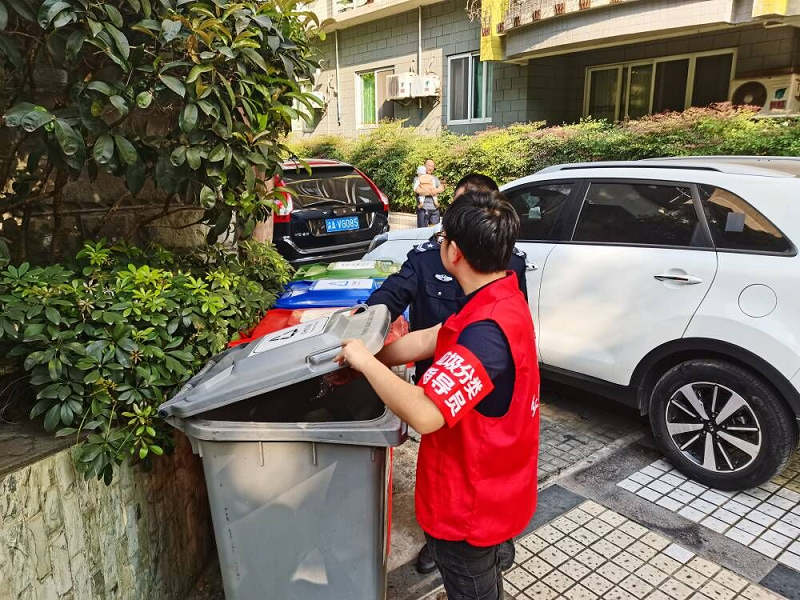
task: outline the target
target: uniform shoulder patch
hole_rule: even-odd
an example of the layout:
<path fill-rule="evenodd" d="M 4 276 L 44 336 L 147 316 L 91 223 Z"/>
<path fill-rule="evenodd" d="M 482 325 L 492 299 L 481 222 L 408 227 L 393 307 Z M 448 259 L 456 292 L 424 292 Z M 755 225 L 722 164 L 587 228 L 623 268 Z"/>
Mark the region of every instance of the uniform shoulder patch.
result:
<path fill-rule="evenodd" d="M 437 243 L 429 241 L 418 245 L 415 249 L 417 253 L 425 252 L 430 250 L 439 249 L 439 245 Z"/>
<path fill-rule="evenodd" d="M 523 259 L 525 259 L 527 256 L 525 252 L 519 249 L 515 246 L 513 248 L 513 254 Z"/>

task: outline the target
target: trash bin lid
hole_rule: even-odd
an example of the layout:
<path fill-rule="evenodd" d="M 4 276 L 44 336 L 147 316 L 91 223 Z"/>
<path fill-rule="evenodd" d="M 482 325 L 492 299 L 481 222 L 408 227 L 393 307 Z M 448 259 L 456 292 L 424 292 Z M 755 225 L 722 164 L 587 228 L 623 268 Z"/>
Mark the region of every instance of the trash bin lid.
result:
<path fill-rule="evenodd" d="M 287 309 L 310 308 L 319 308 L 345 306 L 352 306 L 366 302 L 367 298 L 379 287 L 382 280 L 365 278 L 357 278 L 353 279 L 326 279 L 314 281 L 299 281 L 290 283 L 285 291 L 276 301 L 275 308 Z"/>
<path fill-rule="evenodd" d="M 292 326 L 248 343 L 231 348 L 211 359 L 174 397 L 159 408 L 159 416 L 184 418 L 229 405 L 242 400 L 340 369 L 333 359 L 338 353 L 343 339 L 361 339 L 373 355 L 382 348 L 391 323 L 388 308 L 378 304 L 352 316 L 349 308 L 325 317 Z"/>
<path fill-rule="evenodd" d="M 366 278 L 385 278 L 401 269 L 401 265 L 388 260 L 360 260 L 356 261 L 341 261 L 328 264 L 324 263 L 316 263 L 298 268 L 294 275 L 293 280 L 298 281 L 302 280 L 337 279 Z"/>

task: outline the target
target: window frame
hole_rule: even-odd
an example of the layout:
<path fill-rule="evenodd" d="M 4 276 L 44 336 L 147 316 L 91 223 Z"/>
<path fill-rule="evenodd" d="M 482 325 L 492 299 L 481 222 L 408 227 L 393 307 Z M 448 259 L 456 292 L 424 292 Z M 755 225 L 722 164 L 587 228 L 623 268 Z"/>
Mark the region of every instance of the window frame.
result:
<path fill-rule="evenodd" d="M 472 51 L 448 56 L 447 71 L 448 76 L 447 87 L 447 104 L 446 108 L 447 118 L 447 125 L 487 124 L 492 122 L 493 108 L 492 101 L 493 79 L 493 69 L 490 61 L 480 61 L 480 51 Z M 477 58 L 478 62 L 482 65 L 484 70 L 483 85 L 484 108 L 488 116 L 478 118 L 456 119 L 451 119 L 450 110 L 450 103 L 452 96 L 452 61 L 469 58 L 467 92 L 467 101 L 468 111 L 472 112 L 473 102 L 473 59 Z"/>
<path fill-rule="evenodd" d="M 313 133 L 317 127 L 313 121 L 310 123 L 298 114 L 298 120 L 292 120 L 291 128 L 291 132 L 296 133 Z M 302 79 L 297 81 L 299 91 L 302 93 L 313 93 L 314 89 L 313 82 L 309 79 Z M 291 107 L 297 110 L 300 104 L 298 100 L 294 99 Z M 312 112 L 312 117 L 317 117 L 316 110 Z M 296 129 L 295 124 L 300 124 Z M 309 107 L 303 107 L 307 110 Z M 318 122 L 318 118 L 314 119 Z"/>
<path fill-rule="evenodd" d="M 356 129 L 372 129 L 377 127 L 379 123 L 379 114 L 380 108 L 377 101 L 377 85 L 378 73 L 387 72 L 395 74 L 395 66 L 388 66 L 356 71 L 355 76 L 356 102 Z M 361 122 L 363 95 L 363 84 L 362 75 L 372 73 L 375 78 L 376 86 L 375 124 L 363 123 Z"/>
<path fill-rule="evenodd" d="M 790 237 L 760 210 L 740 194 L 720 185 L 704 183 L 696 184 L 698 197 L 707 225 L 708 233 L 716 251 L 720 253 L 771 256 L 790 258 L 797 256 L 798 251 L 796 246 Z M 699 186 L 712 187 L 721 190 L 730 194 L 741 200 L 747 206 L 757 213 L 765 220 L 771 224 L 788 243 L 789 249 L 783 252 L 770 251 L 766 250 L 741 249 L 718 247 L 716 243 L 705 213 L 706 207 L 705 202 L 699 194 Z"/>
<path fill-rule="evenodd" d="M 564 179 L 553 179 L 529 182 L 504 191 L 503 193 L 507 198 L 513 194 L 539 187 L 558 185 L 571 185 L 570 192 L 566 199 L 553 228 L 554 239 L 550 240 L 538 239 L 531 239 L 522 236 L 522 226 L 520 226 L 520 233 L 516 239 L 521 243 L 559 244 L 569 240 L 565 235 L 569 228 L 571 221 L 573 211 L 573 207 L 579 194 L 584 188 L 582 179 L 577 178 L 568 178 Z"/>
<path fill-rule="evenodd" d="M 622 80 L 622 72 L 626 72 L 626 90 L 617 90 L 615 101 L 615 122 L 628 118 L 628 114 L 630 102 L 630 72 L 632 67 L 652 65 L 652 69 L 648 115 L 652 115 L 656 77 L 656 70 L 659 63 L 669 62 L 688 59 L 687 82 L 683 110 L 687 110 L 691 105 L 695 82 L 696 62 L 698 58 L 728 54 L 732 55 L 731 69 L 729 79 L 729 94 L 730 96 L 731 85 L 735 78 L 738 48 L 734 47 L 724 49 L 665 56 L 656 58 L 588 66 L 585 70 L 583 110 L 583 117 L 591 116 L 589 111 L 591 76 L 592 72 L 614 69 L 618 69 L 618 85 Z"/>
<path fill-rule="evenodd" d="M 567 238 L 564 243 L 574 245 L 597 246 L 609 246 L 639 248 L 651 248 L 693 251 L 706 251 L 717 252 L 697 187 L 697 184 L 679 180 L 648 179 L 634 178 L 603 178 L 593 177 L 583 179 L 581 188 L 574 200 L 575 208 L 570 217 Z M 587 195 L 591 184 L 601 184 L 648 185 L 658 185 L 690 188 L 694 208 L 700 225 L 706 246 L 680 246 L 661 244 L 651 244 L 616 242 L 579 241 L 574 238 Z"/>

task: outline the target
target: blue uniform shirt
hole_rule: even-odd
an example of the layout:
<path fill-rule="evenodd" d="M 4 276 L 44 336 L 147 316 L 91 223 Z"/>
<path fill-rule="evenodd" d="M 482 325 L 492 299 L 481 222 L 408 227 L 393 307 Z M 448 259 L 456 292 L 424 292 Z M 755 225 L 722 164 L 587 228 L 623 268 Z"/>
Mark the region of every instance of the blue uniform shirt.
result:
<path fill-rule="evenodd" d="M 414 331 L 428 328 L 443 322 L 460 308 L 464 295 L 457 281 L 448 273 L 441 260 L 439 246 L 436 242 L 429 241 L 416 247 L 409 253 L 399 272 L 388 277 L 379 289 L 372 294 L 367 301 L 369 306 L 381 304 L 386 305 L 390 312 L 392 320 L 398 317 L 409 307 L 410 330 Z M 508 268 L 516 273 L 521 291 L 527 297 L 525 254 L 515 247 Z M 427 360 L 418 362 L 415 370 L 418 379 L 433 361 Z"/>

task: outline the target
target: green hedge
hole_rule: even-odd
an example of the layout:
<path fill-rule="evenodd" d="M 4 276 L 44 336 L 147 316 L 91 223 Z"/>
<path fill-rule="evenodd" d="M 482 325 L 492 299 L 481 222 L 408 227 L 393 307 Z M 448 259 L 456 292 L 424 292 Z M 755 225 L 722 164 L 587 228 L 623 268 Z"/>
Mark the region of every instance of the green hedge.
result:
<path fill-rule="evenodd" d="M 355 140 L 330 136 L 291 141 L 290 146 L 297 156 L 335 158 L 359 166 L 389 197 L 394 211 L 413 211 L 414 197 L 411 184 L 417 166 L 430 157 L 437 162 L 437 176 L 450 185 L 441 198 L 446 206 L 452 196 L 452 186 L 466 173 L 475 171 L 489 175 L 502 184 L 532 173 L 547 166 L 567 162 L 607 160 L 629 160 L 663 156 L 692 155 L 800 155 L 800 118 L 773 119 L 753 118 L 753 110 L 732 108 L 729 104 L 705 109 L 691 109 L 683 113 L 669 113 L 618 124 L 587 120 L 578 124 L 544 128 L 542 123 L 515 125 L 468 136 L 446 132 L 437 137 L 423 136 L 398 121 L 385 123 Z"/>
<path fill-rule="evenodd" d="M 0 272 L 0 358 L 14 358 L 29 375 L 36 401 L 30 404 L 31 418 L 42 416 L 45 430 L 76 438 L 79 443 L 75 450 L 76 467 L 87 476 L 111 480 L 115 466 L 127 458 L 147 463 L 170 449 L 172 429 L 157 416 L 157 407 L 213 355 L 221 351 L 236 334 L 253 326 L 267 310 L 289 278 L 290 267 L 271 245 L 245 241 L 237 251 L 218 246 L 204 248 L 182 256 L 157 246 L 142 249 L 122 244 L 110 246 L 102 242 L 87 243 L 72 262 L 39 267 L 9 265 Z"/>

